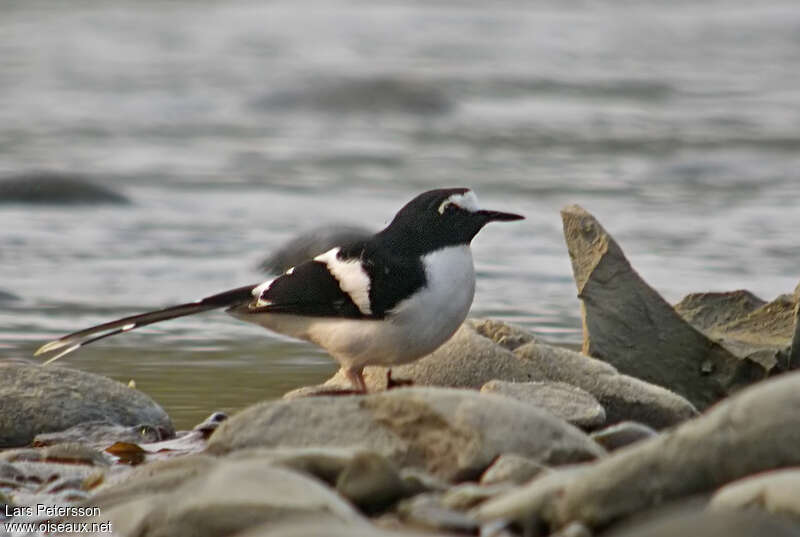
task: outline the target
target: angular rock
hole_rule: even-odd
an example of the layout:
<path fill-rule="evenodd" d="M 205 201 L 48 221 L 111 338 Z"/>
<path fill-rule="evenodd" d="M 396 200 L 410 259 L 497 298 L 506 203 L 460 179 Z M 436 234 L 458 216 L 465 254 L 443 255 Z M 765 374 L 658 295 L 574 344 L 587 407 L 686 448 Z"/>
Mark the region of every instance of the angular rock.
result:
<path fill-rule="evenodd" d="M 37 434 L 61 431 L 89 421 L 101 421 L 117 425 L 149 427 L 160 430 L 166 435 L 174 435 L 174 428 L 169 417 L 159 405 L 143 393 L 102 376 L 66 368 L 49 366 L 45 367 L 14 363 L 0 363 L 0 400 L 2 404 L 0 415 L 0 447 L 24 446 L 30 443 Z"/>
<path fill-rule="evenodd" d="M 741 359 L 747 359 L 758 363 L 772 374 L 788 370 L 793 368 L 790 356 L 790 350 L 795 328 L 795 314 L 797 307 L 797 298 L 789 295 L 782 295 L 768 304 L 745 290 L 725 293 L 700 293 L 687 296 L 675 307 L 676 311 L 707 336 Z"/>
<path fill-rule="evenodd" d="M 800 373 L 788 373 L 746 389 L 715 406 L 705 414 L 672 430 L 609 455 L 596 463 L 585 465 L 587 471 L 562 486 L 558 492 L 530 504 L 528 512 L 517 503 L 516 516 L 541 516 L 555 529 L 575 520 L 595 528 L 659 504 L 713 491 L 722 485 L 751 474 L 800 464 L 800 450 L 795 449 L 800 441 L 800 388 Z"/>
<path fill-rule="evenodd" d="M 795 306 L 793 318 L 793 326 L 792 339 L 789 350 L 787 362 L 787 368 L 791 370 L 800 368 L 800 288 L 799 284 L 794 293 Z"/>
<path fill-rule="evenodd" d="M 749 476 L 728 484 L 717 491 L 711 499 L 708 507 L 713 510 L 724 510 L 737 509 L 749 511 L 758 508 L 769 513 L 800 520 L 800 468 L 790 468 Z"/>
<path fill-rule="evenodd" d="M 591 433 L 590 437 L 609 451 L 613 451 L 629 445 L 652 437 L 658 434 L 655 430 L 643 424 L 631 421 L 624 421 Z"/>
<path fill-rule="evenodd" d="M 495 460 L 492 464 L 483 474 L 480 479 L 481 485 L 491 485 L 505 482 L 519 484 L 526 482 L 537 476 L 538 474 L 548 472 L 548 468 L 530 459 L 511 453 L 501 455 L 497 460 Z"/>
<path fill-rule="evenodd" d="M 470 391 L 438 388 L 406 388 L 356 397 L 322 397 L 265 402 L 249 407 L 221 425 L 209 440 L 208 451 L 215 455 L 252 447 L 359 447 L 381 453 L 400 467 L 420 468 L 447 480 L 462 480 L 477 477 L 499 454 L 511 452 L 521 454 L 543 463 L 556 464 L 592 459 L 603 454 L 604 450 L 589 440 L 583 432 L 545 412 L 509 399 Z"/>
<path fill-rule="evenodd" d="M 481 387 L 481 393 L 491 393 L 512 398 L 524 403 L 533 405 L 549 412 L 565 421 L 583 429 L 591 429 L 596 428 L 604 424 L 606 420 L 605 410 L 593 396 L 585 391 L 572 385 L 560 382 L 535 382 L 513 383 L 497 380 L 492 380 Z"/>
<path fill-rule="evenodd" d="M 685 397 L 699 409 L 704 409 L 733 391 L 766 376 L 767 370 L 757 363 L 747 359 L 741 360 L 691 326 L 654 290 L 633 269 L 619 246 L 595 218 L 581 207 L 574 205 L 561 210 L 564 232 L 581 304 L 584 332 L 583 353 L 607 361 L 624 373 L 667 388 Z"/>
<path fill-rule="evenodd" d="M 97 204 L 101 203 L 126 204 L 131 203 L 125 196 L 98 184 L 91 180 L 78 174 L 41 171 L 43 172 L 25 172 L 7 177 L 0 181 L 0 203 L 60 204 L 66 205 L 79 204 Z"/>
<path fill-rule="evenodd" d="M 604 408 L 606 415 L 606 423 L 610 424 L 629 420 L 638 421 L 656 429 L 660 429 L 680 423 L 697 415 L 696 409 L 684 398 L 662 387 L 625 375 L 619 374 L 615 368 L 603 361 L 591 358 L 573 351 L 544 344 L 528 343 L 516 349 L 513 354 L 523 361 L 531 377 L 535 379 L 562 382 L 581 388 L 595 397 Z"/>
<path fill-rule="evenodd" d="M 274 274 L 280 274 L 297 265 L 327 251 L 335 246 L 369 237 L 373 232 L 361 227 L 339 224 L 332 224 L 313 228 L 290 239 L 264 260 L 259 266 L 261 270 Z"/>
<path fill-rule="evenodd" d="M 92 499 L 90 504 L 100 506 L 100 516 L 79 521 L 92 523 L 111 520 L 115 534 L 146 537 L 165 536 L 179 537 L 188 536 L 196 537 L 229 535 L 268 522 L 275 524 L 280 522 L 301 521 L 320 516 L 341 521 L 356 527 L 368 525 L 344 500 L 317 480 L 288 470 L 267 465 L 257 459 L 243 460 L 220 460 L 211 462 L 203 461 L 206 470 L 198 474 L 192 471 L 180 476 L 180 471 L 173 469 L 171 486 L 166 486 L 162 475 L 146 477 L 139 474 L 136 479 L 105 490 L 103 495 Z"/>
<path fill-rule="evenodd" d="M 754 311 L 765 305 L 765 301 L 746 290 L 737 290 L 728 292 L 715 292 L 693 293 L 686 296 L 679 303 L 674 306 L 675 311 L 694 327 L 708 335 L 717 328 L 744 319 Z"/>

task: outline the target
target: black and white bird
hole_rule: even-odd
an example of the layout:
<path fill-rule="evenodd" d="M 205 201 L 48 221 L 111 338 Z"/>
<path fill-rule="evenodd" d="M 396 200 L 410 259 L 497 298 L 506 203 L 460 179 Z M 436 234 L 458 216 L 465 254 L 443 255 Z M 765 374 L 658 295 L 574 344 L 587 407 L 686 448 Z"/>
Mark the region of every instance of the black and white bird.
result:
<path fill-rule="evenodd" d="M 36 351 L 36 355 L 60 351 L 45 363 L 51 362 L 91 342 L 157 322 L 221 308 L 239 319 L 261 325 L 270 330 L 319 345 L 335 358 L 357 392 L 367 391 L 361 370 L 368 365 L 391 366 L 411 362 L 432 352 L 451 337 L 467 316 L 474 296 L 475 278 L 470 244 L 475 235 L 489 222 L 518 220 L 525 217 L 516 214 L 480 209 L 475 194 L 468 188 L 448 188 L 424 192 L 405 205 L 385 229 L 368 238 L 341 245 L 292 268 L 276 278 L 257 285 L 249 285 L 210 296 L 197 301 L 123 318 L 79 331 L 45 344 Z"/>

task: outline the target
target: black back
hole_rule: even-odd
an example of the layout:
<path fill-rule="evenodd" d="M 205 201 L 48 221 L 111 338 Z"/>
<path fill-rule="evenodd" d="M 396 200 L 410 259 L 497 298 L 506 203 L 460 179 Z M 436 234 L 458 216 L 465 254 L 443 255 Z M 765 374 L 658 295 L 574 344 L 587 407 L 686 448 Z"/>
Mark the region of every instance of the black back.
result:
<path fill-rule="evenodd" d="M 448 246 L 468 244 L 487 221 L 479 215 L 451 204 L 440 213 L 439 208 L 451 195 L 467 193 L 467 187 L 432 190 L 419 195 L 404 206 L 386 228 L 372 237 L 341 246 L 336 259 L 343 261 L 357 260 L 370 278 L 369 296 L 371 313 L 366 315 L 358 308 L 348 293 L 344 292 L 336 279 L 328 270 L 324 262 L 308 261 L 295 267 L 292 271 L 276 279 L 260 298 L 270 304 L 257 308 L 250 308 L 251 312 L 289 313 L 313 316 L 382 319 L 391 310 L 427 283 L 422 256 Z"/>

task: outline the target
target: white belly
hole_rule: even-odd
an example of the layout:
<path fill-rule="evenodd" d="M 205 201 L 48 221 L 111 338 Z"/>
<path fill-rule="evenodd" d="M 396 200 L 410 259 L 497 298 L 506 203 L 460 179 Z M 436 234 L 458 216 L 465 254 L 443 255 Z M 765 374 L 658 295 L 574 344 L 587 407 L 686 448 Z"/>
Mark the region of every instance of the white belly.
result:
<path fill-rule="evenodd" d="M 426 287 L 412 297 L 401 302 L 382 320 L 367 320 L 332 318 L 309 318 L 292 315 L 274 314 L 245 315 L 239 318 L 259 324 L 271 330 L 315 343 L 326 349 L 343 367 L 359 367 L 369 365 L 392 365 L 410 362 L 432 352 L 451 337 L 467 316 L 474 296 L 475 280 L 471 252 L 468 246 L 457 246 L 439 250 L 423 258 L 427 281 Z"/>

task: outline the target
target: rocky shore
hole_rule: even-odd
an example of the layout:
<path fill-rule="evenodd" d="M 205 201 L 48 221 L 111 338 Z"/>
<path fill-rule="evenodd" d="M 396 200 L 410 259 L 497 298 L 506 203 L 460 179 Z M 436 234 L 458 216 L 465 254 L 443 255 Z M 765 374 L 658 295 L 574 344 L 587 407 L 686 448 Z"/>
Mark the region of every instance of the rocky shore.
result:
<path fill-rule="evenodd" d="M 23 362 L 0 362 L 0 534 L 83 533 L 133 536 L 350 537 L 477 535 L 488 537 L 538 536 L 585 537 L 696 535 L 734 537 L 800 535 L 800 372 L 792 372 L 798 364 L 798 290 L 768 302 L 745 291 L 694 294 L 671 306 L 637 274 L 612 236 L 586 210 L 573 205 L 561 213 L 582 310 L 584 331 L 582 353 L 555 346 L 522 329 L 493 319 L 469 319 L 443 347 L 417 362 L 392 369 L 373 367 L 364 371 L 369 395 L 334 395 L 350 386 L 339 374 L 319 386 L 297 388 L 279 400 L 260 402 L 228 418 L 217 413 L 191 431 L 176 432 L 168 415 L 150 398 L 136 389 L 90 373 Z"/>

